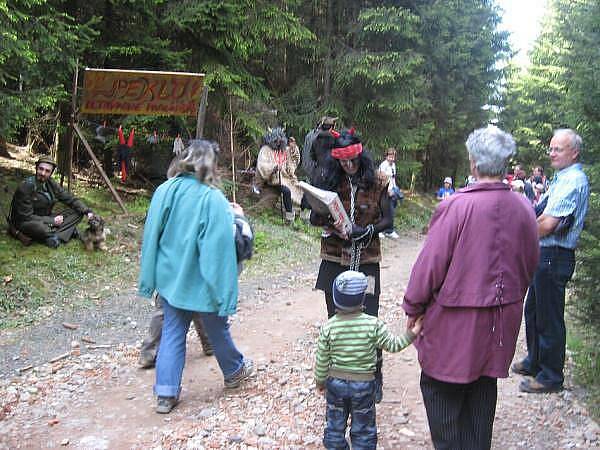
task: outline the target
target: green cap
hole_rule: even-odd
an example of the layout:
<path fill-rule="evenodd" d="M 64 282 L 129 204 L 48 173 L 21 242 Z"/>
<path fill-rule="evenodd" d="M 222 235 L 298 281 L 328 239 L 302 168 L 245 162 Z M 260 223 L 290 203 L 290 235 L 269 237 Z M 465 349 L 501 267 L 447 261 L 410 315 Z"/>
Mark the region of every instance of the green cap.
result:
<path fill-rule="evenodd" d="M 53 168 L 56 168 L 57 165 L 53 158 L 47 155 L 42 155 L 37 161 L 35 165 L 37 167 L 39 164 L 44 163 L 49 164 L 53 166 Z"/>

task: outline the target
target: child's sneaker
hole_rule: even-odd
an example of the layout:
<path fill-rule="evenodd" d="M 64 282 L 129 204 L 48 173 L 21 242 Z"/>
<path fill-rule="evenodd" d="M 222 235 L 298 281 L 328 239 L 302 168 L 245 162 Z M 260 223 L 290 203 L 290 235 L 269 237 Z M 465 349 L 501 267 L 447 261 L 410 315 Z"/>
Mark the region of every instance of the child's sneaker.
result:
<path fill-rule="evenodd" d="M 224 380 L 224 385 L 225 389 L 233 389 L 237 388 L 254 373 L 253 361 L 249 359 L 245 359 L 242 368 L 235 374 L 229 378 Z"/>

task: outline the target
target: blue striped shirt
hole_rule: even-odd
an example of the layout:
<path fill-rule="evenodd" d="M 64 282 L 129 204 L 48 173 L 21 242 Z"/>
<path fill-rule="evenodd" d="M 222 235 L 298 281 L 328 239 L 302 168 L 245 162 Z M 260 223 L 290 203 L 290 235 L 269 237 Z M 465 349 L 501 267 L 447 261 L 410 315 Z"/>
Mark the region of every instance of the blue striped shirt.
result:
<path fill-rule="evenodd" d="M 583 171 L 580 163 L 575 163 L 557 172 L 554 176 L 547 192 L 548 202 L 543 214 L 557 218 L 574 215 L 574 223 L 569 229 L 567 233 L 561 235 L 551 234 L 540 239 L 540 243 L 541 247 L 558 246 L 571 249 L 575 248 L 583 226 L 588 207 L 589 189 L 588 181 L 587 177 Z"/>

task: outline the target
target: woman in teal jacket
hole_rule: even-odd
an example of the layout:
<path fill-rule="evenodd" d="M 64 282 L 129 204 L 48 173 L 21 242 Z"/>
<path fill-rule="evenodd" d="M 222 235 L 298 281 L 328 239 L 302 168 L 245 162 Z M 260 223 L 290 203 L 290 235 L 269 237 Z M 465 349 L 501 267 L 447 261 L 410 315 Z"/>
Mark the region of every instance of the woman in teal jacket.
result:
<path fill-rule="evenodd" d="M 216 180 L 217 144 L 198 140 L 193 142 L 171 164 L 167 174 L 169 179 L 158 187 L 152 199 L 144 229 L 139 280 L 139 294 L 150 299 L 155 290 L 164 303 L 164 320 L 161 340 L 156 363 L 156 381 L 154 391 L 158 398 L 156 412 L 169 413 L 177 403 L 179 398 L 183 368 L 185 363 L 186 336 L 193 313 L 199 313 L 224 377 L 225 388 L 235 388 L 253 373 L 252 361 L 244 358 L 235 346 L 229 332 L 228 317 L 237 311 L 237 268 L 232 207 L 221 192 L 212 185 Z"/>

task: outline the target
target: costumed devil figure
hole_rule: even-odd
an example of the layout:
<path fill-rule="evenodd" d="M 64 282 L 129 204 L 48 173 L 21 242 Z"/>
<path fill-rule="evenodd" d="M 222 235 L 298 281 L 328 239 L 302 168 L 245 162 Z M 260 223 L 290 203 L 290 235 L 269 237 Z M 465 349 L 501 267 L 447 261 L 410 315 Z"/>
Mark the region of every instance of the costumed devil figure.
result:
<path fill-rule="evenodd" d="M 285 212 L 285 220 L 291 223 L 294 219 L 293 204 L 300 205 L 303 193 L 299 186 L 295 172 L 299 162 L 299 152 L 291 152 L 291 147 L 287 146 L 288 141 L 283 129 L 279 127 L 268 131 L 263 138 L 263 145 L 260 150 L 257 160 L 255 182 L 255 191 L 260 193 L 260 189 L 266 185 L 275 187 L 280 191 Z"/>
<path fill-rule="evenodd" d="M 331 217 L 320 216 L 313 211 L 310 220 L 312 225 L 325 227 L 321 242 L 321 263 L 315 288 L 325 292 L 328 317 L 332 317 L 336 313 L 332 293 L 332 284 L 337 275 L 347 270 L 360 271 L 366 275 L 369 282 L 364 307 L 367 314 L 378 317 L 380 286 L 380 267 L 381 253 L 379 233 L 389 228 L 392 222 L 390 202 L 387 193 L 388 179 L 375 170 L 374 163 L 368 151 L 364 150 L 360 140 L 351 128 L 340 133 L 329 131 L 335 140 L 331 153 L 332 161 L 321 167 L 323 179 L 319 187 L 332 191 L 337 192 L 353 225 L 350 236 L 345 234 L 343 228 L 335 230 Z M 379 350 L 375 376 L 377 389 L 375 396 L 376 403 L 382 400 L 381 350 Z"/>

